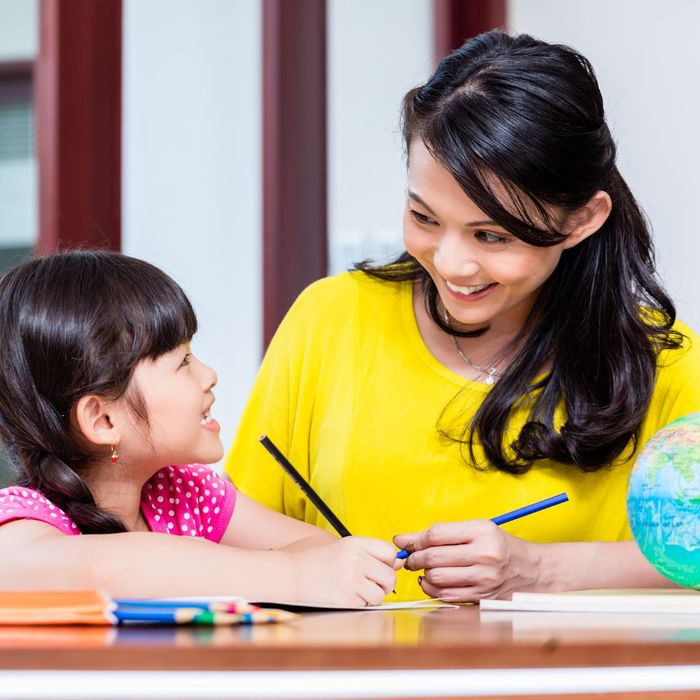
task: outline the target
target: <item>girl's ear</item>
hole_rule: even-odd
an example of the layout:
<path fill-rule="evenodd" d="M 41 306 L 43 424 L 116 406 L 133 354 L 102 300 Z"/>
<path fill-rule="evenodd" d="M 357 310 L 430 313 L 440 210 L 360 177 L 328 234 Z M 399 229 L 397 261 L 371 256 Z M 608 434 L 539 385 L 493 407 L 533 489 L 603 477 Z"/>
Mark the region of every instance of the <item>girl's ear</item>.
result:
<path fill-rule="evenodd" d="M 608 193 L 602 190 L 595 193 L 586 204 L 570 214 L 567 218 L 565 228 L 567 237 L 563 244 L 564 250 L 573 247 L 598 231 L 606 221 L 612 209 L 612 202 Z"/>
<path fill-rule="evenodd" d="M 98 445 L 114 445 L 119 444 L 121 435 L 119 418 L 120 414 L 119 409 L 113 401 L 108 401 L 102 397 L 95 395 L 87 395 L 80 398 L 76 406 L 75 418 L 81 432 L 89 442 Z"/>

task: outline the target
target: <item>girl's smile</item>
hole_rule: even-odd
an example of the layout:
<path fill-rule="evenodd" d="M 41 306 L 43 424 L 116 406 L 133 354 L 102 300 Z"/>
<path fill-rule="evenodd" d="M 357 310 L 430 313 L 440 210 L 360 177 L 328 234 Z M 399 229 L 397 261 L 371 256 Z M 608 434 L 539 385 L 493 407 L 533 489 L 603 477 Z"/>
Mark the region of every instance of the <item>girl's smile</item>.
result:
<path fill-rule="evenodd" d="M 220 430 L 220 425 L 207 411 L 203 416 L 200 422 L 203 428 L 209 431 L 218 433 Z"/>

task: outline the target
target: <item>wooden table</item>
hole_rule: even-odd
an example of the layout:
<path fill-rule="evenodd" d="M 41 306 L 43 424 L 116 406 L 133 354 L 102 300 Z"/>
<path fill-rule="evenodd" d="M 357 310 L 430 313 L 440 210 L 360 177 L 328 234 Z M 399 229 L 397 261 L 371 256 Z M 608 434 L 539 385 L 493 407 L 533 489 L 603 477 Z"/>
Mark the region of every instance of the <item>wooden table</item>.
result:
<path fill-rule="evenodd" d="M 432 698 L 463 697 L 541 697 L 550 690 L 548 697 L 599 698 L 602 691 L 617 699 L 700 698 L 700 616 L 664 615 L 482 612 L 476 607 L 414 611 L 307 613 L 291 623 L 245 627 L 0 628 L 0 698 L 272 698 L 409 697 Z"/>

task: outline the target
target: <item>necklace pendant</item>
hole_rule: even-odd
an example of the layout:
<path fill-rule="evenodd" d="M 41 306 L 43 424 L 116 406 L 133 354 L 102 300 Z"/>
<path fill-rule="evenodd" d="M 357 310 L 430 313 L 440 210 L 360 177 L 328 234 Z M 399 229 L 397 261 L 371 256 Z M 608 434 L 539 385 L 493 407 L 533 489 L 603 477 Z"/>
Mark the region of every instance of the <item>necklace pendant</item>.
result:
<path fill-rule="evenodd" d="M 488 385 L 493 385 L 495 382 L 495 377 L 497 373 L 497 371 L 495 367 L 491 367 L 487 372 L 487 377 L 486 375 L 485 383 Z"/>
<path fill-rule="evenodd" d="M 486 377 L 485 382 L 488 385 L 493 385 L 495 381 L 492 375 L 490 374 Z"/>

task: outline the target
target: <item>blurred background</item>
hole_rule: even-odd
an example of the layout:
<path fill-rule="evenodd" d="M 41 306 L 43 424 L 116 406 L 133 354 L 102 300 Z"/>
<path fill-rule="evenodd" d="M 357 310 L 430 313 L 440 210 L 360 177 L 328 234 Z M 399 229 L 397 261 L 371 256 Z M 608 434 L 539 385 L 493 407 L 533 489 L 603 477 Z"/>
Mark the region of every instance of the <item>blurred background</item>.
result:
<path fill-rule="evenodd" d="M 149 260 L 169 272 L 188 292 L 198 312 L 201 330 L 194 342 L 195 353 L 219 371 L 216 413 L 225 444 L 229 445 L 267 341 L 298 292 L 312 280 L 368 257 L 386 259 L 401 251 L 401 217 L 406 182 L 398 119 L 402 94 L 427 78 L 438 60 L 468 37 L 497 26 L 574 46 L 593 62 L 605 97 L 609 122 L 619 145 L 619 167 L 654 225 L 660 271 L 676 301 L 681 318 L 700 330 L 697 284 L 698 237 L 695 216 L 700 150 L 700 96 L 695 81 L 700 62 L 695 44 L 700 4 L 692 0 L 241 0 L 0 0 L 0 270 L 31 254 L 73 246 L 106 246 Z"/>

